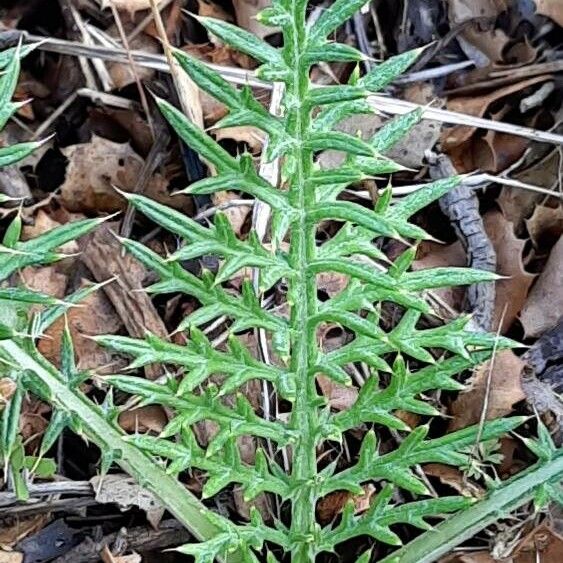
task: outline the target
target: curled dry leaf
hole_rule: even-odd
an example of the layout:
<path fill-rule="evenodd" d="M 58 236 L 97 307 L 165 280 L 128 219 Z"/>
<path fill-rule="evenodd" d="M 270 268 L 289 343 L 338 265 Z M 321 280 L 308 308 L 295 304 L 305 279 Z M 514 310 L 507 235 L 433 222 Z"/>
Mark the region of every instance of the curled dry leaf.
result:
<path fill-rule="evenodd" d="M 156 528 L 164 513 L 164 509 L 153 494 L 139 486 L 133 478 L 123 474 L 108 474 L 106 475 L 93 477 L 90 482 L 95 492 L 95 498 L 98 503 L 103 504 L 111 503 L 117 504 L 123 512 L 135 506 L 144 511 L 147 515 L 147 519 L 152 526 Z"/>
<path fill-rule="evenodd" d="M 461 393 L 452 404 L 450 409 L 452 417 L 449 427 L 449 431 L 454 431 L 476 423 L 481 419 L 483 409 L 486 408 L 486 419 L 490 420 L 505 416 L 511 412 L 513 405 L 525 398 L 521 385 L 520 376 L 525 363 L 510 350 L 502 350 L 491 360 L 483 364 L 477 368 L 468 384 L 467 390 Z M 487 398 L 487 388 L 490 377 L 489 394 Z"/>
<path fill-rule="evenodd" d="M 138 553 L 134 553 L 127 555 L 113 555 L 108 546 L 109 545 L 105 545 L 100 555 L 101 559 L 104 563 L 142 563 L 142 558 Z"/>
<path fill-rule="evenodd" d="M 563 314 L 563 236 L 552 249 L 544 270 L 533 287 L 521 313 L 520 318 L 526 337 L 537 337 L 550 328 L 554 326 Z"/>
<path fill-rule="evenodd" d="M 107 212 L 114 212 L 125 208 L 127 202 L 115 191 L 114 186 L 129 192 L 134 189 L 143 165 L 143 159 L 134 152 L 129 143 L 116 143 L 94 135 L 91 142 L 69 146 L 61 151 L 69 159 L 64 183 L 61 187 L 61 202 L 68 210 L 94 213 Z M 179 209 L 187 209 L 189 199 L 184 196 L 170 197 L 167 188 L 169 183 L 159 174 L 155 174 L 149 181 L 145 191 L 146 196 Z"/>

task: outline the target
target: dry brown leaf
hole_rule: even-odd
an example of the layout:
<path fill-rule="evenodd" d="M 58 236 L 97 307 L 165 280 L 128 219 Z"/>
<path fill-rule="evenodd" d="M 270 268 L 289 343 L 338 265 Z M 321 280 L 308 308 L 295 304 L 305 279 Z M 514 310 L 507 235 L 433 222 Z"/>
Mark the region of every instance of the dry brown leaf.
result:
<path fill-rule="evenodd" d="M 223 7 L 216 3 L 209 0 L 197 0 L 198 8 L 198 15 L 205 17 L 210 17 L 221 20 L 229 22 L 233 22 L 233 18 Z"/>
<path fill-rule="evenodd" d="M 112 503 L 117 504 L 123 512 L 135 506 L 144 511 L 147 515 L 147 519 L 152 526 L 156 528 L 164 513 L 164 509 L 153 494 L 139 486 L 135 480 L 127 475 L 121 474 L 108 474 L 106 475 L 93 477 L 90 482 L 95 492 L 95 498 L 97 502 L 103 504 Z"/>
<path fill-rule="evenodd" d="M 47 214 L 44 210 L 40 209 L 37 214 L 33 225 L 24 225 L 22 233 L 22 240 L 28 240 L 33 239 L 57 227 L 61 226 L 62 223 L 56 220 L 50 215 Z M 53 267 L 54 270 L 68 274 L 74 266 L 75 260 L 75 256 L 70 256 L 56 263 Z M 79 251 L 79 247 L 77 241 L 73 240 L 66 243 L 57 249 L 59 252 L 70 255 L 76 255 Z"/>
<path fill-rule="evenodd" d="M 462 495 L 467 497 L 476 498 L 483 496 L 484 492 L 483 488 L 468 479 L 458 468 L 442 464 L 437 463 L 424 465 L 422 469 L 427 476 L 434 477 L 440 480 L 444 485 L 448 485 Z"/>
<path fill-rule="evenodd" d="M 550 527 L 550 520 L 546 520 L 523 538 L 513 553 L 513 563 L 536 563 L 539 561 L 547 563 L 558 563 L 563 561 L 563 537 L 556 531 Z"/>
<path fill-rule="evenodd" d="M 251 126 L 237 126 L 233 127 L 213 129 L 213 134 L 217 142 L 228 139 L 238 143 L 245 143 L 248 145 L 249 149 L 252 154 L 258 154 L 262 149 L 265 138 L 265 134 L 258 128 Z"/>
<path fill-rule="evenodd" d="M 531 290 L 520 317 L 526 337 L 537 337 L 550 328 L 554 326 L 563 314 L 563 236 L 552 249 L 544 270 Z"/>
<path fill-rule="evenodd" d="M 493 318 L 493 328 L 497 330 L 502 318 L 501 334 L 506 333 L 520 312 L 525 302 L 530 288 L 534 281 L 536 276 L 527 272 L 524 267 L 522 255 L 526 241 L 515 237 L 512 224 L 498 211 L 489 211 L 483 218 L 485 229 L 497 255 L 497 274 L 507 277 L 496 281 L 496 288 L 495 311 Z"/>
<path fill-rule="evenodd" d="M 107 366 L 105 370 L 97 371 L 101 373 L 105 373 L 116 369 L 114 357 L 111 352 L 99 346 L 89 337 L 104 334 L 115 334 L 122 328 L 123 324 L 103 291 L 96 291 L 82 300 L 79 306 L 71 308 L 67 314 L 68 324 L 73 341 L 77 360 L 77 368 L 82 369 L 98 369 Z M 39 340 L 38 349 L 51 362 L 59 366 L 62 336 L 65 323 L 65 318 L 59 318 L 46 332 L 45 337 Z M 80 287 L 85 287 L 90 283 L 83 280 Z"/>
<path fill-rule="evenodd" d="M 119 425 L 124 431 L 132 433 L 135 432 L 145 433 L 150 431 L 158 435 L 163 430 L 168 421 L 165 411 L 160 405 L 148 405 L 141 407 L 125 411 L 120 414 L 118 421 Z"/>
<path fill-rule="evenodd" d="M 136 82 L 136 75 L 141 82 L 150 80 L 156 71 L 148 67 L 140 65 L 135 65 L 135 73 L 130 64 L 110 63 L 106 66 L 114 86 L 119 89 Z M 147 53 L 155 54 L 159 53 L 159 42 L 146 33 L 139 33 L 133 40 L 129 42 L 129 48 L 133 51 L 141 51 Z M 115 24 L 109 28 L 106 33 L 117 40 L 121 39 L 118 28 Z M 123 25 L 126 36 L 135 28 L 133 22 L 124 22 Z"/>
<path fill-rule="evenodd" d="M 412 269 L 416 271 L 430 268 L 450 266 L 462 267 L 467 265 L 467 261 L 466 254 L 460 242 L 447 245 L 429 242 L 423 242 L 418 246 L 417 258 L 412 265 Z M 432 292 L 444 301 L 444 302 L 457 311 L 461 311 L 464 293 L 463 288 L 448 287 L 434 290 Z"/>
<path fill-rule="evenodd" d="M 276 33 L 277 29 L 261 24 L 256 17 L 258 13 L 271 4 L 271 0 L 233 0 L 233 5 L 235 9 L 237 24 L 241 27 L 252 33 L 262 39 L 267 36 Z"/>
<path fill-rule="evenodd" d="M 19 274 L 24 284 L 30 289 L 44 293 L 53 297 L 61 299 L 65 296 L 68 279 L 66 275 L 57 271 L 55 266 L 33 267 L 25 267 Z"/>
<path fill-rule="evenodd" d="M 450 98 L 447 103 L 447 109 L 453 111 L 464 113 L 478 117 L 483 117 L 491 104 L 505 97 L 542 82 L 551 79 L 551 75 L 541 75 L 493 91 L 485 95 L 477 96 L 463 96 Z M 463 125 L 459 125 L 445 130 L 442 136 L 444 150 L 449 151 L 468 141 L 477 129 L 473 127 Z"/>
<path fill-rule="evenodd" d="M 500 133 L 493 131 L 489 131 L 483 136 L 474 136 L 471 151 L 464 151 L 469 158 L 464 159 L 464 163 L 463 168 L 458 168 L 458 172 L 470 171 L 475 169 L 479 169 L 487 172 L 496 173 L 506 169 L 520 158 L 528 146 L 530 142 L 523 138 L 508 134 Z M 455 162 L 459 164 L 459 157 Z"/>
<path fill-rule="evenodd" d="M 563 203 L 555 207 L 550 207 L 543 205 L 537 205 L 531 217 L 525 221 L 528 232 L 535 247 L 540 249 L 549 248 L 560 238 L 563 233 Z"/>
<path fill-rule="evenodd" d="M 330 378 L 323 376 L 318 376 L 317 381 L 322 393 L 332 408 L 337 411 L 347 410 L 354 404 L 358 396 L 358 388 L 351 386 L 346 386 L 336 383 Z"/>
<path fill-rule="evenodd" d="M 497 201 L 506 219 L 514 223 L 515 232 L 520 235 L 524 232 L 525 220 L 531 216 L 537 203 L 546 196 L 527 190 L 516 189 L 504 186 Z M 557 184 L 560 164 L 560 151 L 555 149 L 527 168 L 515 174 L 514 178 L 522 182 L 537 185 L 551 190 Z"/>
<path fill-rule="evenodd" d="M 493 325 L 496 329 L 503 317 L 501 333 L 505 333 L 518 315 L 525 302 L 530 287 L 536 276 L 525 271 L 522 254 L 526 241 L 516 238 L 512 225 L 499 211 L 490 211 L 483 218 L 485 228 L 497 255 L 497 273 L 507 277 L 496 282 L 496 299 Z M 459 241 L 448 246 L 430 242 L 425 242 L 419 246 L 419 257 L 413 264 L 413 270 L 447 266 L 466 266 L 466 254 Z M 462 310 L 464 288 L 443 288 L 433 292 L 451 307 L 458 311 Z"/>
<path fill-rule="evenodd" d="M 317 286 L 318 290 L 323 291 L 331 298 L 337 295 L 347 287 L 349 282 L 349 276 L 335 272 L 324 272 L 316 276 Z"/>
<path fill-rule="evenodd" d="M 556 22 L 559 26 L 563 26 L 563 3 L 559 0 L 534 0 L 536 4 L 537 9 L 537 13 L 545 16 L 551 19 Z"/>
<path fill-rule="evenodd" d="M 143 160 L 131 147 L 128 143 L 118 143 L 93 135 L 92 140 L 87 143 L 70 146 L 61 151 L 69 159 L 65 180 L 61 188 L 61 202 L 68 210 L 93 213 L 112 212 L 124 209 L 127 203 L 117 192 L 114 187 L 130 192 L 134 189 L 143 165 Z M 144 193 L 148 197 L 176 208 L 185 209 L 189 204 L 189 198 L 182 196 L 170 197 L 167 188 L 169 183 L 159 174 L 155 174 L 149 181 Z"/>
<path fill-rule="evenodd" d="M 337 491 L 326 496 L 317 503 L 317 514 L 321 523 L 327 523 L 333 520 L 336 516 L 342 512 L 349 499 L 353 499 L 356 514 L 362 513 L 369 509 L 371 500 L 376 490 L 372 484 L 363 485 L 364 491 L 363 495 L 354 495 L 347 491 Z"/>
<path fill-rule="evenodd" d="M 485 408 L 487 383 L 490 376 L 490 390 L 488 399 L 486 420 L 489 420 L 502 417 L 510 413 L 514 404 L 526 397 L 521 387 L 520 376 L 524 363 L 510 350 L 502 350 L 495 355 L 494 359 L 479 366 L 469 382 L 467 390 L 461 393 L 452 404 L 450 409 L 452 417 L 449 427 L 449 431 L 454 431 L 476 423 L 480 420 L 483 408 Z"/>
<path fill-rule="evenodd" d="M 228 217 L 234 232 L 238 235 L 240 235 L 243 227 L 249 214 L 251 207 L 247 206 L 234 206 L 223 209 L 222 212 Z M 220 206 L 226 204 L 235 199 L 240 199 L 237 195 L 232 192 L 223 191 L 225 192 L 218 192 L 212 195 L 212 200 L 215 206 Z"/>

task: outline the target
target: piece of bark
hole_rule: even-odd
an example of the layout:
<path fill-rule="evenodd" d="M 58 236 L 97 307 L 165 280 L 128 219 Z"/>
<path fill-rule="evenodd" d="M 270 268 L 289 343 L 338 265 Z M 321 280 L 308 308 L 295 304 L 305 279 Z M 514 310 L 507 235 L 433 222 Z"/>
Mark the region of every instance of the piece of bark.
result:
<path fill-rule="evenodd" d="M 190 539 L 190 535 L 179 522 L 172 520 L 163 521 L 158 530 L 147 527 L 137 527 L 127 530 L 126 537 L 129 549 L 139 552 L 165 549 L 185 543 Z M 82 543 L 70 550 L 65 554 L 55 559 L 52 563 L 94 563 L 99 561 L 99 553 L 107 546 L 112 546 L 118 537 L 124 535 L 118 532 L 103 537 L 100 541 L 96 541 L 89 537 L 85 539 Z"/>
<path fill-rule="evenodd" d="M 83 253 L 81 258 L 98 282 L 106 281 L 113 277 L 117 278 L 114 282 L 107 285 L 103 289 L 122 320 L 130 336 L 138 338 L 143 338 L 147 331 L 161 338 L 167 338 L 167 330 L 148 294 L 143 291 L 143 283 L 149 274 L 142 264 L 129 254 L 124 254 L 122 246 L 112 233 L 112 228 L 117 229 L 117 224 L 106 224 L 101 227 L 83 243 Z M 145 367 L 146 378 L 153 380 L 163 374 L 162 366 L 150 365 Z"/>

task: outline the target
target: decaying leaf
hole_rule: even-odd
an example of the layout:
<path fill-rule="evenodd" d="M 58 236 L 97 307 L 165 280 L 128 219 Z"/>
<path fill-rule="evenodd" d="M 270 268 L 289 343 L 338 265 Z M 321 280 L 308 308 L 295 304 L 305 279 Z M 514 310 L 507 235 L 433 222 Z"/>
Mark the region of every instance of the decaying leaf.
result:
<path fill-rule="evenodd" d="M 563 313 L 563 236 L 552 249 L 544 270 L 531 290 L 520 316 L 521 321 L 525 331 L 526 337 L 538 337 L 545 331 L 554 326 Z"/>
<path fill-rule="evenodd" d="M 119 211 L 125 208 L 126 203 L 114 187 L 131 192 L 135 187 L 143 165 L 143 159 L 135 153 L 128 143 L 118 143 L 93 135 L 92 140 L 87 143 L 70 146 L 61 151 L 69 160 L 67 167 L 65 180 L 61 188 L 61 201 L 66 208 L 71 211 L 98 213 Z M 149 181 L 144 194 L 160 202 L 185 210 L 189 199 L 181 195 L 171 198 L 168 192 L 168 182 L 159 174 L 155 174 Z"/>
<path fill-rule="evenodd" d="M 462 267 L 467 265 L 467 258 L 460 241 L 449 245 L 445 245 L 429 242 L 423 242 L 418 246 L 417 258 L 412 265 L 412 269 L 416 271 L 430 268 L 450 266 Z M 462 288 L 440 288 L 432 292 L 454 309 L 458 311 L 462 310 L 464 291 Z"/>
<path fill-rule="evenodd" d="M 123 512 L 135 506 L 146 512 L 148 521 L 156 528 L 164 513 L 164 509 L 153 494 L 139 486 L 133 478 L 123 474 L 109 474 L 107 475 L 93 477 L 90 481 L 96 493 L 95 497 L 97 502 L 103 504 L 112 503 L 117 504 Z"/>
<path fill-rule="evenodd" d="M 458 398 L 453 402 L 450 409 L 452 417 L 449 427 L 450 431 L 457 430 L 479 422 L 484 408 L 486 408 L 486 419 L 490 420 L 505 416 L 511 412 L 514 404 L 525 398 L 520 381 L 520 377 L 524 364 L 511 350 L 502 350 L 490 361 L 483 364 L 477 368 L 468 384 L 467 390 L 459 394 Z M 486 393 L 489 378 L 490 378 L 488 398 Z"/>

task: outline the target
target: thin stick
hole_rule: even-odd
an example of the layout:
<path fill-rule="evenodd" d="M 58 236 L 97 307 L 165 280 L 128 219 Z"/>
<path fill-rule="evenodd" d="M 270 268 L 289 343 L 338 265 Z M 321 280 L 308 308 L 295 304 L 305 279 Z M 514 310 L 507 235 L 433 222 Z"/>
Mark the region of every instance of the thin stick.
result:
<path fill-rule="evenodd" d="M 136 83 L 140 98 L 146 117 L 153 141 L 155 140 L 155 132 L 146 95 L 138 73 L 136 64 L 133 59 L 132 55 L 119 13 L 112 0 L 110 4 L 111 9 L 120 37 L 127 54 L 128 61 Z"/>

